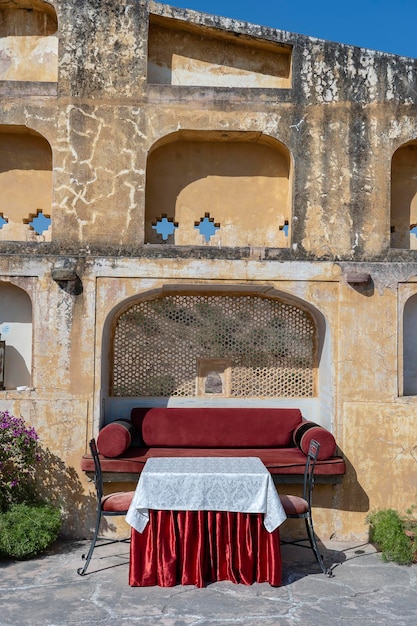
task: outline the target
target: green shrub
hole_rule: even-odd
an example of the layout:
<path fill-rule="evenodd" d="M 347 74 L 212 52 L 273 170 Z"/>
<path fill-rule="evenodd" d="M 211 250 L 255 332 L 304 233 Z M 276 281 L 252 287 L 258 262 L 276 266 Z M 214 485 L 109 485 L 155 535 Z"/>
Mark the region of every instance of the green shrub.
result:
<path fill-rule="evenodd" d="M 406 526 L 404 521 L 401 517 L 398 512 L 392 509 L 383 509 L 368 515 L 367 520 L 370 525 L 370 540 L 378 545 L 382 553 L 382 557 L 384 561 L 392 561 L 402 565 L 410 565 L 413 561 L 415 552 L 417 548 L 416 541 L 411 539 L 406 535 L 405 530 Z"/>
<path fill-rule="evenodd" d="M 27 504 L 14 504 L 5 512 L 0 514 L 0 555 L 20 559 L 25 559 L 33 557 L 41 553 L 53 542 L 57 539 L 61 525 L 61 514 L 58 509 L 46 504 L 31 505 Z"/>

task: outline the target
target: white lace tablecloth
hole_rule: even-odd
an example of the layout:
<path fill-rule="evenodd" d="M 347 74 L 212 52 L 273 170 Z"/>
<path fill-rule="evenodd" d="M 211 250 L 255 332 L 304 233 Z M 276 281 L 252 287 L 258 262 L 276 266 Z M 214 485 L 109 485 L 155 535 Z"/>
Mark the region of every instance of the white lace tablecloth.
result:
<path fill-rule="evenodd" d="M 125 520 L 139 532 L 143 531 L 149 520 L 149 509 L 170 510 L 205 510 L 256 513 L 264 513 L 264 526 L 270 533 L 286 520 L 286 516 L 271 475 L 258 457 L 197 457 L 173 458 L 149 458 L 142 472 Z"/>

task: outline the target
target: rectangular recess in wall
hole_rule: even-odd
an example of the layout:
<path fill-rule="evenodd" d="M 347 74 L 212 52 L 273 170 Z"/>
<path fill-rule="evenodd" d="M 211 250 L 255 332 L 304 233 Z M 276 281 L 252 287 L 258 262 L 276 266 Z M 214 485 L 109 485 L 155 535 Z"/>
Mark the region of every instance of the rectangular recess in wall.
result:
<path fill-rule="evenodd" d="M 148 84 L 215 87 L 269 89 L 291 89 L 291 72 L 292 46 L 259 39 L 252 37 L 190 24 L 177 20 L 164 18 L 150 15 L 148 47 Z"/>

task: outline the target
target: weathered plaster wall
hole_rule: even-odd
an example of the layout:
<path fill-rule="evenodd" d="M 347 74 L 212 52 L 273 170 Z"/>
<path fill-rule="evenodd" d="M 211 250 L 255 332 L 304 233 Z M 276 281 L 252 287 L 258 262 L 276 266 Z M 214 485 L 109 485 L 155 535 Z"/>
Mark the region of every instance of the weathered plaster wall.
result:
<path fill-rule="evenodd" d="M 415 503 L 417 496 L 415 477 L 417 459 L 416 432 L 417 415 L 413 403 L 401 402 L 376 402 L 346 402 L 343 407 L 344 451 L 352 466 L 351 478 L 346 482 L 341 498 L 342 508 L 348 512 L 344 514 L 344 527 L 341 532 L 353 536 L 362 528 L 365 532 L 364 516 L 360 508 L 352 508 L 351 488 L 354 476 L 368 498 L 363 503 L 373 509 L 392 507 L 404 512 L 410 502 Z"/>
<path fill-rule="evenodd" d="M 391 159 L 396 149 L 417 138 L 416 97 L 417 61 L 169 7 L 151 2 L 128 0 L 61 0 L 39 3 L 37 10 L 55 8 L 58 19 L 58 81 L 45 81 L 41 71 L 34 79 L 0 76 L 0 124 L 9 133 L 23 127 L 39 133 L 50 146 L 52 156 L 51 241 L 18 241 L 0 229 L 0 285 L 9 281 L 28 292 L 32 305 L 32 357 L 31 388 L 20 392 L 12 388 L 0 392 L 0 408 L 23 416 L 39 431 L 52 472 L 42 475 L 49 493 L 56 493 L 67 512 L 65 534 L 82 537 L 90 533 L 94 504 L 86 478 L 79 470 L 80 457 L 105 418 L 112 401 L 108 397 L 109 344 L 112 314 L 130 298 L 165 288 L 210 287 L 227 292 L 236 288 L 270 290 L 293 297 L 321 314 L 323 353 L 318 374 L 319 396 L 302 404 L 303 411 L 332 429 L 348 462 L 348 474 L 340 485 L 319 485 L 316 493 L 318 535 L 365 538 L 367 531 L 365 520 L 367 510 L 387 504 L 403 510 L 417 500 L 417 490 L 410 478 L 415 472 L 417 402 L 414 396 L 402 397 L 402 317 L 406 300 L 416 293 L 417 259 L 415 249 L 391 247 Z M 200 245 L 190 244 L 191 231 L 181 243 L 146 243 L 145 210 L 153 217 L 163 210 L 147 179 L 155 145 L 167 150 L 173 133 L 218 133 L 231 151 L 237 133 L 259 138 L 259 144 L 284 146 L 286 173 L 280 177 L 280 158 L 253 200 L 257 215 L 234 214 L 232 197 L 251 211 L 244 185 L 236 181 L 221 189 L 205 184 L 190 190 L 186 202 L 193 220 L 199 195 L 204 211 L 225 197 L 224 218 L 237 221 L 241 232 L 260 226 L 263 237 Z M 256 63 L 252 87 L 209 86 L 214 65 L 207 68 L 203 57 L 191 73 L 201 78 L 200 86 L 153 83 L 147 73 L 148 11 L 157 16 L 185 59 L 196 56 L 195 32 L 202 27 L 205 43 L 213 41 L 216 55 L 233 31 L 249 50 L 252 45 L 260 67 L 273 48 L 291 51 L 291 69 L 281 85 L 256 83 Z M 284 245 L 278 222 L 272 227 L 264 193 L 287 205 L 281 216 L 289 220 L 289 238 Z M 0 173 L 4 193 L 10 194 L 15 167 Z M 182 168 L 174 151 L 164 162 L 172 177 Z M 368 283 L 347 282 L 351 273 L 371 275 Z M 154 31 L 154 47 L 149 66 L 157 61 L 160 31 Z M 247 161 L 243 150 L 235 155 L 236 167 Z M 199 161 L 193 154 L 189 170 L 199 173 Z M 17 196 L 30 199 L 36 188 Z M 0 7 L 11 10 L 11 2 L 0 2 Z M 19 141 L 14 134 L 11 145 L 16 147 Z M 398 181 L 408 177 L 402 169 Z M 18 210 L 24 212 L 26 199 Z"/>
<path fill-rule="evenodd" d="M 79 6 L 74 17 L 70 3 L 56 3 L 59 25 L 60 46 L 58 98 L 36 98 L 23 110 L 18 99 L 8 97 L 0 121 L 25 124 L 41 133 L 51 144 L 54 155 L 53 239 L 60 245 L 77 249 L 77 241 L 108 253 L 111 246 L 117 255 L 121 247 L 128 250 L 143 244 L 143 215 L 147 152 L 157 140 L 178 129 L 259 132 L 276 139 L 287 146 L 294 159 L 292 240 L 297 258 L 381 259 L 388 253 L 390 244 L 390 167 L 392 153 L 396 148 L 416 135 L 417 129 L 412 110 L 413 61 L 270 30 L 233 22 L 233 30 L 292 46 L 292 87 L 284 89 L 240 89 L 148 85 L 145 98 L 147 21 L 142 3 L 98 3 L 91 1 Z M 204 25 L 207 37 L 207 21 L 193 14 L 151 5 L 153 10 L 164 15 L 191 19 Z M 223 33 L 232 22 L 215 23 Z M 13 94 L 16 87 L 9 84 L 9 93 Z M 181 35 L 177 20 L 174 28 Z"/>
<path fill-rule="evenodd" d="M 57 81 L 58 69 L 57 65 L 58 49 L 58 40 L 56 36 L 44 37 L 38 37 L 34 36 L 26 37 L 17 37 L 9 36 L 0 40 L 0 80 L 28 81 L 32 80 L 46 82 L 53 82 Z"/>
<path fill-rule="evenodd" d="M 59 94 L 63 97 L 69 97 L 98 100 L 103 98 L 128 99 L 133 103 L 142 96 L 146 75 L 147 24 L 148 20 L 147 2 L 143 0 L 86 0 L 81 3 L 76 0 L 60 0 L 54 3 L 58 16 L 61 52 L 59 58 Z"/>

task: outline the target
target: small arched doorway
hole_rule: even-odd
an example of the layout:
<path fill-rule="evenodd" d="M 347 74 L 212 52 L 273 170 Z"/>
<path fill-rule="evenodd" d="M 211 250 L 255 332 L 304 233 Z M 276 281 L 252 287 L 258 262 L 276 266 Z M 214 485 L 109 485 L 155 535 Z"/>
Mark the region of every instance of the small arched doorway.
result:
<path fill-rule="evenodd" d="M 19 387 L 31 387 L 32 353 L 32 304 L 29 295 L 22 289 L 10 283 L 0 281 L 0 329 L 1 339 L 6 341 L 4 375 L 5 389 L 15 389 Z"/>
<path fill-rule="evenodd" d="M 391 247 L 403 249 L 417 249 L 417 141 L 412 141 L 397 149 L 392 158 L 391 173 Z"/>

